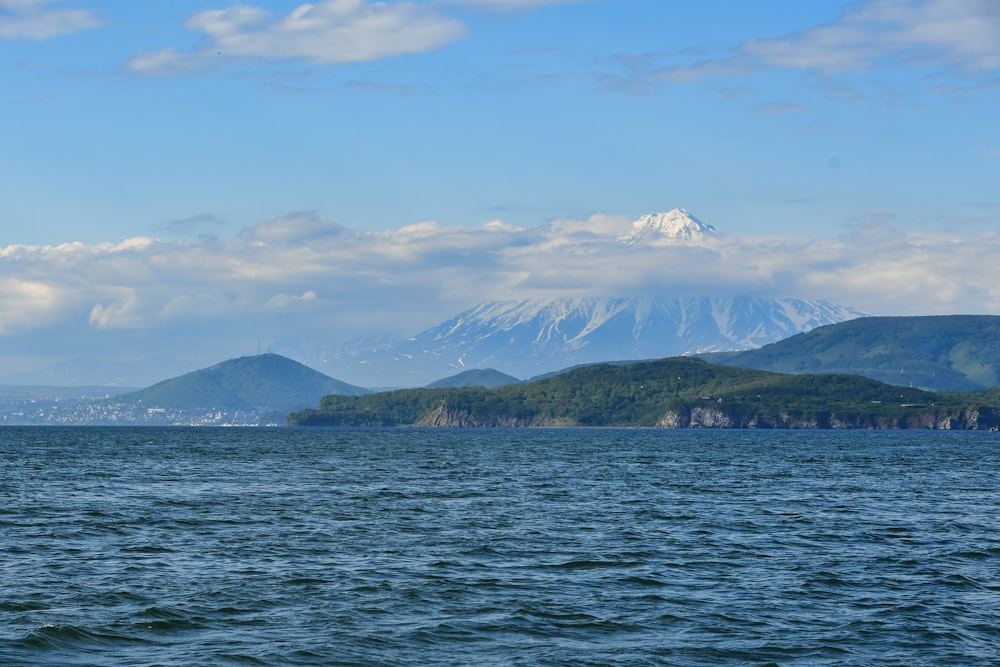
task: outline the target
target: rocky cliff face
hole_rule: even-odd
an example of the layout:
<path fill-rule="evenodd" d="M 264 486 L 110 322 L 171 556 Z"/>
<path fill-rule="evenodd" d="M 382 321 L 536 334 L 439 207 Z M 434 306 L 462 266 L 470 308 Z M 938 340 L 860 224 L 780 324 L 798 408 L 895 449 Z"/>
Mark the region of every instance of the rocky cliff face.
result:
<path fill-rule="evenodd" d="M 677 429 L 685 428 L 702 429 L 852 429 L 887 430 L 1000 430 L 1000 415 L 989 410 L 971 409 L 944 415 L 928 413 L 906 418 L 876 417 L 871 418 L 827 413 L 797 415 L 782 411 L 745 415 L 741 417 L 731 415 L 722 408 L 711 406 L 695 406 L 688 410 L 667 412 L 657 424 L 656 428 Z M 477 417 L 468 411 L 450 409 L 444 403 L 413 425 L 418 427 L 501 428 L 551 427 L 570 427 L 578 425 L 567 419 L 525 419 L 504 415 Z"/>
<path fill-rule="evenodd" d="M 477 417 L 468 411 L 451 409 L 442 403 L 440 406 L 416 422 L 414 426 L 418 427 L 491 428 L 560 427 L 575 426 L 571 420 L 548 419 L 523 419 L 505 415 L 494 415 L 483 418 Z"/>
<path fill-rule="evenodd" d="M 913 417 L 898 418 L 881 416 L 871 417 L 844 414 L 828 413 L 797 415 L 782 411 L 757 413 L 736 418 L 721 408 L 700 406 L 685 410 L 671 410 L 655 425 L 659 428 L 700 428 L 797 429 L 868 429 L 963 430 L 1000 430 L 1000 415 L 990 410 L 969 409 L 951 414 L 924 413 Z"/>

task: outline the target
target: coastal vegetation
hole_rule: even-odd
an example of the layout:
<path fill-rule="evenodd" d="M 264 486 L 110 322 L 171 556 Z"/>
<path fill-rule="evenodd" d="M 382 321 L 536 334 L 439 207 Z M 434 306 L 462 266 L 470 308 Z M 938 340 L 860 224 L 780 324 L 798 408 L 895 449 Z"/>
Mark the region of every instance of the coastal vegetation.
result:
<path fill-rule="evenodd" d="M 407 389 L 356 396 L 326 395 L 316 408 L 294 412 L 285 421 L 291 426 L 570 426 L 764 428 L 993 428 L 1000 408 L 1000 390 L 965 393 L 941 393 L 887 384 L 856 375 L 836 374 L 786 374 L 720 365 L 685 356 L 622 365 L 600 364 L 581 367 L 535 381 L 492 388 L 470 387 Z"/>

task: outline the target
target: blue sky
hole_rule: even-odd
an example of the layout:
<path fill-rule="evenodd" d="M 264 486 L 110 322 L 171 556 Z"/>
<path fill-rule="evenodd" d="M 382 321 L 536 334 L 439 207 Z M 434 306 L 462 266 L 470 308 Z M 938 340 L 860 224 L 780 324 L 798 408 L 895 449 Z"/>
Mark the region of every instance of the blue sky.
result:
<path fill-rule="evenodd" d="M 830 299 L 877 314 L 1000 313 L 1000 274 L 995 277 L 1000 206 L 1000 4 L 992 0 L 735 1 L 609 0 L 462 0 L 270 2 L 261 0 L 0 0 L 0 329 L 9 364 L 26 368 L 76 354 L 119 355 L 193 336 L 205 354 L 226 357 L 296 331 L 337 340 L 374 330 L 413 333 L 481 300 L 524 296 L 690 289 L 704 264 L 680 257 L 623 258 L 612 241 L 642 214 L 682 207 L 716 227 L 726 240 L 700 289 Z"/>

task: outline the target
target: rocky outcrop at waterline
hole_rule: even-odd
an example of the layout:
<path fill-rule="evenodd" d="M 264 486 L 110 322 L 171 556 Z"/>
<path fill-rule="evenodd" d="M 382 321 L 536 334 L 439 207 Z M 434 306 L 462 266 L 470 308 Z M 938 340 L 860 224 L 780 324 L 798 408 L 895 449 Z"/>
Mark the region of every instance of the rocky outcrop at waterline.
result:
<path fill-rule="evenodd" d="M 764 412 L 736 415 L 722 408 L 695 406 L 688 409 L 668 411 L 655 427 L 669 429 L 686 428 L 709 429 L 859 429 L 888 430 L 905 429 L 928 430 L 1000 430 L 1000 413 L 987 409 L 970 408 L 941 414 L 929 412 L 894 415 L 882 414 L 859 414 L 828 412 L 804 414 L 794 414 L 786 411 Z"/>
<path fill-rule="evenodd" d="M 695 406 L 689 409 L 669 411 L 655 424 L 655 428 L 672 429 L 812 429 L 915 430 L 1000 430 L 1000 414 L 992 410 L 968 409 L 953 413 L 935 414 L 930 412 L 895 416 L 885 415 L 865 415 L 824 412 L 812 414 L 794 414 L 784 411 L 734 415 L 719 407 Z M 485 416 L 477 416 L 466 410 L 454 410 L 441 405 L 412 425 L 417 427 L 440 428 L 525 428 L 586 426 L 569 419 L 537 418 L 521 418 L 500 414 Z"/>
<path fill-rule="evenodd" d="M 416 427 L 443 428 L 504 428 L 559 427 L 576 426 L 570 420 L 532 417 L 528 418 L 519 417 L 503 414 L 497 414 L 484 417 L 473 415 L 470 411 L 451 409 L 442 404 L 436 409 L 426 415 L 413 424 Z"/>

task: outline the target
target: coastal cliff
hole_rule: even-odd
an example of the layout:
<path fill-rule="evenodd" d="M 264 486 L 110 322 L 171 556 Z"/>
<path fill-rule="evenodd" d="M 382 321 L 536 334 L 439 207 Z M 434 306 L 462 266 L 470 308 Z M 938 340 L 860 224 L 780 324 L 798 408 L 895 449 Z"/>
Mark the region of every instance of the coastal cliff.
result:
<path fill-rule="evenodd" d="M 467 410 L 451 409 L 442 404 L 437 408 L 418 420 L 413 425 L 417 427 L 428 427 L 435 428 L 439 427 L 508 428 L 549 427 L 563 427 L 576 425 L 571 421 L 566 419 L 542 418 L 522 418 L 504 414 L 498 414 L 482 417 L 477 417 Z"/>
<path fill-rule="evenodd" d="M 711 429 L 908 429 L 927 430 L 997 430 L 1000 426 L 1000 415 L 996 411 L 971 408 L 940 414 L 929 412 L 901 415 L 858 414 L 827 412 L 804 414 L 793 414 L 783 411 L 773 412 L 769 411 L 735 416 L 721 408 L 696 406 L 686 410 L 670 410 L 655 426 L 659 428 L 675 429 L 684 428 Z"/>

